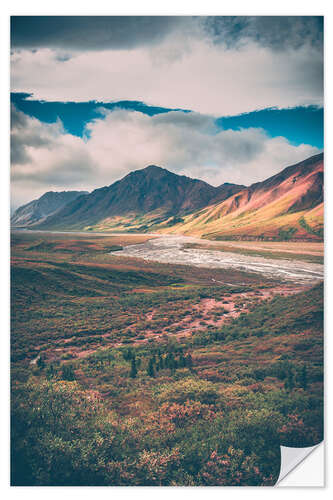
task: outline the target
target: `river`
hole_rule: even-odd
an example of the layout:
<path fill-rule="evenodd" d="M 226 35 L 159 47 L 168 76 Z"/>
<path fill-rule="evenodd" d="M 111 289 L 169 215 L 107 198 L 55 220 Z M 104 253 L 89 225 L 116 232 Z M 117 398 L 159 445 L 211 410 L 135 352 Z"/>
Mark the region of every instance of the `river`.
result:
<path fill-rule="evenodd" d="M 275 278 L 288 282 L 301 283 L 315 283 L 324 279 L 324 266 L 320 264 L 305 262 L 293 259 L 276 259 L 266 258 L 259 256 L 250 256 L 237 253 L 205 249 L 185 248 L 186 243 L 197 243 L 200 239 L 184 236 L 178 236 L 162 235 L 144 243 L 126 246 L 123 250 L 116 253 L 117 256 L 122 256 L 133 257 L 155 262 L 173 264 L 182 264 L 205 268 L 233 269 L 260 274 L 268 277 Z"/>

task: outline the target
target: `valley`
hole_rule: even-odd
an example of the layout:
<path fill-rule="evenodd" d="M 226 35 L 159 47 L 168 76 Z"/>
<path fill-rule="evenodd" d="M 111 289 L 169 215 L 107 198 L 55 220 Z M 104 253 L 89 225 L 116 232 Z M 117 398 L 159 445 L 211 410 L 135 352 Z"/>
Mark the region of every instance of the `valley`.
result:
<path fill-rule="evenodd" d="M 281 446 L 310 446 L 322 440 L 322 344 L 323 312 L 322 265 L 306 261 L 306 256 L 322 250 L 316 243 L 305 244 L 285 261 L 286 246 L 278 243 L 277 253 L 282 251 L 283 259 L 274 259 L 209 249 L 210 241 L 152 234 L 101 234 L 67 232 L 15 231 L 12 235 L 12 314 L 11 318 L 12 402 L 15 471 L 14 484 L 147 485 L 274 484 L 279 474 Z M 273 242 L 264 248 L 274 252 Z M 188 248 L 191 244 L 205 248 Z M 232 473 L 236 464 L 239 474 Z M 302 250 L 304 260 L 298 260 Z"/>
<path fill-rule="evenodd" d="M 74 486 L 139 485 L 150 486 L 275 485 L 280 472 L 280 446 L 309 447 L 323 440 L 323 154 L 319 154 L 286 168 L 264 181 L 247 186 L 225 183 L 216 187 L 153 165 L 132 172 L 110 185 L 88 192 L 49 192 L 16 210 L 11 219 L 11 281 L 12 485 Z"/>

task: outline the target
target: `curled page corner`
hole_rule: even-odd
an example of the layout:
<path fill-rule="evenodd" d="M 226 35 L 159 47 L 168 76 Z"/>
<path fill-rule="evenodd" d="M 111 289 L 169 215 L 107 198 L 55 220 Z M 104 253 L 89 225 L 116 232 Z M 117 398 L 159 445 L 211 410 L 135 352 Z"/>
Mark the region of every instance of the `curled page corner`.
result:
<path fill-rule="evenodd" d="M 276 485 L 277 485 L 294 469 L 309 455 L 322 443 L 318 443 L 317 445 L 303 448 L 291 447 L 280 446 L 281 454 L 281 462 L 280 473 Z"/>

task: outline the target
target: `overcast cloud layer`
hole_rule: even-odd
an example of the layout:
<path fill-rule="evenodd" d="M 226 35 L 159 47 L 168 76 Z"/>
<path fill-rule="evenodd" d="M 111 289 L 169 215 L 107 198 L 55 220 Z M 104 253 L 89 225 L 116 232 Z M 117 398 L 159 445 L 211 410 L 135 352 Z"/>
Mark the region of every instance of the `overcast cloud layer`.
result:
<path fill-rule="evenodd" d="M 323 42 L 323 18 L 314 16 L 204 16 L 200 17 L 192 16 L 29 16 L 12 16 L 11 21 L 11 45 L 15 48 L 61 48 L 67 50 L 92 50 L 125 49 L 136 47 L 157 45 L 166 38 L 181 35 L 186 37 L 210 39 L 214 43 L 230 48 L 244 44 L 251 40 L 265 47 L 269 47 L 276 50 L 283 50 L 287 48 L 298 48 L 305 44 L 321 47 Z"/>
<path fill-rule="evenodd" d="M 12 162 L 13 204 L 16 206 L 39 196 L 48 190 L 85 189 L 91 190 L 111 183 L 125 175 L 130 171 L 142 168 L 150 164 L 156 164 L 177 173 L 202 179 L 214 185 L 230 182 L 246 184 L 262 180 L 276 173 L 284 167 L 319 152 L 317 148 L 307 145 L 292 146 L 284 137 L 269 138 L 263 129 L 251 128 L 238 131 L 228 130 L 224 131 L 216 130 L 213 117 L 196 113 L 172 112 L 151 117 L 142 113 L 127 110 L 103 111 L 105 116 L 87 125 L 90 139 L 83 139 L 64 133 L 61 122 L 53 124 L 45 124 L 20 112 L 13 108 L 12 119 Z"/>

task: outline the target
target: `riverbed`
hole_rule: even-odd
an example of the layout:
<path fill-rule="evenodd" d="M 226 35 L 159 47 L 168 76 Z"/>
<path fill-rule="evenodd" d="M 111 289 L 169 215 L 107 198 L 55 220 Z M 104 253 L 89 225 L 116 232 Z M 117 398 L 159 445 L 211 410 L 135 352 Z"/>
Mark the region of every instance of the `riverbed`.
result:
<path fill-rule="evenodd" d="M 205 268 L 234 269 L 258 274 L 288 282 L 307 284 L 315 283 L 323 280 L 324 276 L 324 266 L 321 264 L 300 261 L 293 259 L 275 259 L 256 256 L 242 255 L 238 253 L 192 248 L 186 248 L 187 243 L 196 243 L 201 240 L 197 238 L 185 236 L 178 236 L 162 235 L 143 243 L 127 246 L 122 250 L 117 252 L 116 255 L 144 259 L 144 260 L 170 264 L 179 264 Z"/>

